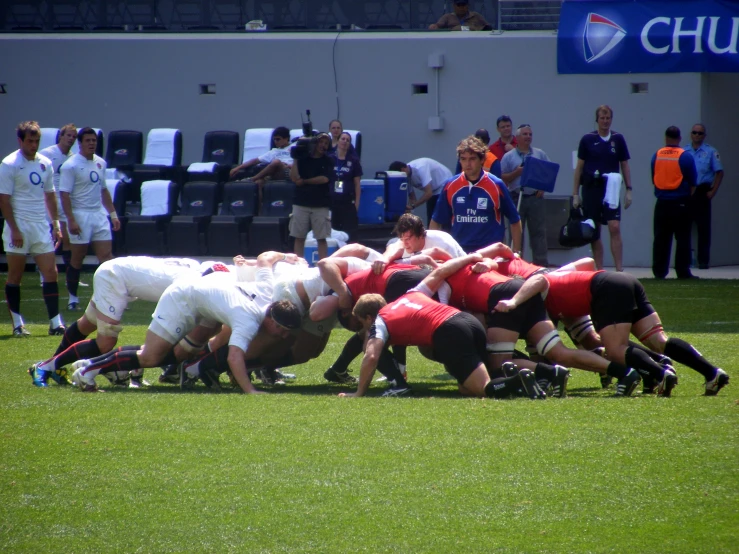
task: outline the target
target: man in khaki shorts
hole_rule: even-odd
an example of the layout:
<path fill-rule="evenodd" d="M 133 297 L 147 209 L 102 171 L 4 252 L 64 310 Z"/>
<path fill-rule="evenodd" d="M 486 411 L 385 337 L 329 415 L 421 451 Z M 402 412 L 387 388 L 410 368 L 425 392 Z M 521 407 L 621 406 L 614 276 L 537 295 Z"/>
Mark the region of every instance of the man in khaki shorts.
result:
<path fill-rule="evenodd" d="M 289 230 L 290 234 L 295 240 L 294 253 L 303 258 L 306 235 L 311 229 L 317 241 L 317 248 L 319 260 L 328 256 L 328 248 L 326 239 L 331 235 L 330 214 L 330 191 L 335 179 L 334 166 L 331 159 L 326 154 L 331 145 L 331 139 L 327 134 L 323 133 L 311 138 L 310 154 L 307 158 L 298 159 L 292 166 L 290 176 L 296 186 Z"/>

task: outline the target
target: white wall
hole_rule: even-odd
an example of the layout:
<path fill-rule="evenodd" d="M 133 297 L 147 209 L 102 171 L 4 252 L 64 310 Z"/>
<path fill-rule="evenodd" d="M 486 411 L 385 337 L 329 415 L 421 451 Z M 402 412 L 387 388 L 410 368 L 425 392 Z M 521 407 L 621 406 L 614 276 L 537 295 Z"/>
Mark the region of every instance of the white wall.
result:
<path fill-rule="evenodd" d="M 273 126 L 300 127 L 300 112 L 311 108 L 316 128 L 325 129 L 329 120 L 337 116 L 336 77 L 341 118 L 347 128 L 361 129 L 364 137 L 363 162 L 366 176 L 385 168 L 390 161 L 429 156 L 453 167 L 455 143 L 481 126 L 495 134 L 495 118 L 504 113 L 533 126 L 534 143 L 562 165 L 555 194 L 570 194 L 572 179 L 571 153 L 582 134 L 594 128 L 594 109 L 600 104 L 610 104 L 615 112 L 613 129 L 624 133 L 630 149 L 635 202 L 622 221 L 627 265 L 651 266 L 651 249 L 653 196 L 649 176 L 649 158 L 661 145 L 665 127 L 675 124 L 686 130 L 703 116 L 701 75 L 695 74 L 561 76 L 556 74 L 556 38 L 550 33 L 520 32 L 500 35 L 451 33 L 366 34 L 362 33 L 282 35 L 239 34 L 203 35 L 0 35 L 0 81 L 6 85 L 7 94 L 0 97 L 0 153 L 16 149 L 13 130 L 20 120 L 36 119 L 44 126 L 59 126 L 68 122 L 111 130 L 178 126 L 184 133 L 184 162 L 196 161 L 202 153 L 202 137 L 207 130 Z M 443 132 L 427 131 L 428 118 L 436 114 L 436 73 L 426 65 L 431 53 L 444 53 L 445 65 L 440 74 L 440 107 L 447 126 Z M 709 82 L 722 114 L 718 119 L 733 109 L 730 90 L 735 81 Z M 631 82 L 649 82 L 649 94 L 631 94 Z M 199 96 L 199 84 L 216 83 L 216 96 Z M 413 83 L 428 83 L 429 95 L 412 95 Z M 739 264 L 739 248 L 720 259 Z M 711 138 L 718 141 L 720 134 L 715 128 Z"/>

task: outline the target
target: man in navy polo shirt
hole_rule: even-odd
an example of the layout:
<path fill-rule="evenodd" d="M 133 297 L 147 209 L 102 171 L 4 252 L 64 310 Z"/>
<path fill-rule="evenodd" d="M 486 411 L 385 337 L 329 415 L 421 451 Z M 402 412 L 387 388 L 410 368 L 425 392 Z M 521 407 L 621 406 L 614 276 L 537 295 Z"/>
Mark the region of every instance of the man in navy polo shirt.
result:
<path fill-rule="evenodd" d="M 583 136 L 580 141 L 577 154 L 578 160 L 574 174 L 573 205 L 576 209 L 582 204 L 585 217 L 596 222 L 596 239 L 592 244 L 593 255 L 598 269 L 603 269 L 603 246 L 600 237 L 600 224 L 608 224 L 611 250 L 617 271 L 623 271 L 623 249 L 620 228 L 621 211 L 620 204 L 613 209 L 604 204 L 607 180 L 604 176 L 610 173 L 621 173 L 626 189 L 624 206 L 627 210 L 632 202 L 632 189 L 629 162 L 630 156 L 624 137 L 619 133 L 610 131 L 613 114 L 612 109 L 606 105 L 601 105 L 596 110 L 596 120 L 598 129 Z M 582 202 L 580 196 L 580 188 L 582 184 Z"/>
<path fill-rule="evenodd" d="M 453 177 L 444 185 L 428 229 L 442 230 L 444 226 L 451 226 L 451 235 L 461 246 L 468 253 L 503 240 L 505 232 L 504 216 L 509 220 L 513 242 L 513 251 L 520 254 L 522 237 L 522 226 L 519 215 L 506 186 L 501 180 L 483 170 L 482 166 L 487 148 L 477 137 L 469 136 L 460 142 L 456 149 L 463 170 L 461 174 Z"/>

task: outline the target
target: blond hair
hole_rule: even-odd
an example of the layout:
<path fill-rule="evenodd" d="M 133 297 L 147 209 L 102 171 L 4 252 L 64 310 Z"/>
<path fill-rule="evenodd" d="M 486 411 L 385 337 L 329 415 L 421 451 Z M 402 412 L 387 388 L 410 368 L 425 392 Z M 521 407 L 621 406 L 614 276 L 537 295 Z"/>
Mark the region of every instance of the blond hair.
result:
<path fill-rule="evenodd" d="M 381 295 L 377 294 L 363 294 L 357 301 L 352 311 L 353 315 L 362 320 L 363 320 L 368 316 L 376 317 L 382 307 L 384 307 L 387 303 Z"/>
<path fill-rule="evenodd" d="M 458 158 L 463 152 L 470 152 L 477 155 L 480 159 L 484 160 L 488 149 L 481 140 L 473 135 L 471 135 L 460 141 L 456 149 Z"/>

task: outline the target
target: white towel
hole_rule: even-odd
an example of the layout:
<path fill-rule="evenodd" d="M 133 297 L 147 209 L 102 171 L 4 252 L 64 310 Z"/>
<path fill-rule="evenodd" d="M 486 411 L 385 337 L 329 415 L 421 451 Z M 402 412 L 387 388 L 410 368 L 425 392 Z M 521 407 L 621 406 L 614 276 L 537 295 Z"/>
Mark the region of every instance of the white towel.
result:
<path fill-rule="evenodd" d="M 191 163 L 187 170 L 189 174 L 190 173 L 210 173 L 215 172 L 218 165 L 216 162 L 211 162 L 205 163 L 201 162 Z"/>
<path fill-rule="evenodd" d="M 148 216 L 165 215 L 169 213 L 169 208 L 168 204 L 169 198 L 169 189 L 170 181 L 166 180 L 154 180 L 150 181 L 146 181 L 142 184 L 141 191 L 141 216 Z"/>
<path fill-rule="evenodd" d="M 609 173 L 604 175 L 607 180 L 605 196 L 604 197 L 603 203 L 608 205 L 608 208 L 615 209 L 619 206 L 620 200 L 620 192 L 623 179 L 620 173 Z"/>
<path fill-rule="evenodd" d="M 349 238 L 348 234 L 342 231 L 331 229 L 331 238 L 337 242 L 338 247 L 346 246 L 347 242 Z M 306 241 L 311 240 L 315 240 L 312 229 L 306 236 Z"/>

